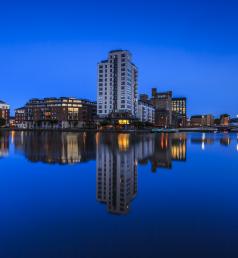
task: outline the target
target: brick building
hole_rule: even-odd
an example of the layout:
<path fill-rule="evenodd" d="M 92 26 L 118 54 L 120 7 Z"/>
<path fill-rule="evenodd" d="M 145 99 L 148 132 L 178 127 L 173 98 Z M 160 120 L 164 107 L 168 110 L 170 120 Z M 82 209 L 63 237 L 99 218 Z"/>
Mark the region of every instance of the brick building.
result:
<path fill-rule="evenodd" d="M 8 125 L 9 124 L 10 114 L 10 106 L 6 103 L 5 102 L 0 100 L 0 118 L 5 125 Z"/>
<path fill-rule="evenodd" d="M 55 98 L 33 99 L 29 100 L 24 107 L 15 110 L 15 123 L 18 128 L 41 129 L 48 129 L 52 128 L 56 129 L 71 128 L 76 128 L 93 127 L 94 125 L 97 110 L 96 103 L 88 100 L 82 99 L 70 98 L 64 97 L 59 98 Z"/>

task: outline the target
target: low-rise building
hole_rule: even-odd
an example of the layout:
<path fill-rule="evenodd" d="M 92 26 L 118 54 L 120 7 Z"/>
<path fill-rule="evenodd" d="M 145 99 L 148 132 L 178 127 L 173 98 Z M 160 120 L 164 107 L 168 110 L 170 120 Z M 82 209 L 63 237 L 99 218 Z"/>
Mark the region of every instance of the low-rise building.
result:
<path fill-rule="evenodd" d="M 11 116 L 10 115 L 9 122 L 9 127 L 11 128 L 15 128 L 15 117 Z"/>
<path fill-rule="evenodd" d="M 52 98 L 36 99 L 32 99 L 22 108 L 17 109 L 15 114 L 16 126 L 20 128 L 39 129 L 48 129 L 52 128 L 56 129 L 71 128 L 76 128 L 93 127 L 96 116 L 96 102 L 89 101 L 89 100 L 73 98 L 62 97 L 60 98 Z"/>
<path fill-rule="evenodd" d="M 195 127 L 209 126 L 213 126 L 214 124 L 214 119 L 212 115 L 194 115 L 196 116 L 192 116 L 190 120 L 190 126 Z"/>
<path fill-rule="evenodd" d="M 138 106 L 137 115 L 138 119 L 142 122 L 147 122 L 153 124 L 154 124 L 155 120 L 155 108 L 150 102 L 147 95 L 143 94 L 144 95 L 140 95 L 140 98 L 138 102 Z"/>
<path fill-rule="evenodd" d="M 238 118 L 232 118 L 231 120 L 230 118 L 229 125 L 229 126 L 234 127 L 238 127 Z"/>
<path fill-rule="evenodd" d="M 25 108 L 23 107 L 21 108 L 19 108 L 15 110 L 15 126 L 18 128 L 22 129 L 26 129 L 27 127 L 27 119 L 25 117 Z"/>
<path fill-rule="evenodd" d="M 222 114 L 220 117 L 220 125 L 223 126 L 228 126 L 230 121 L 230 116 L 227 114 Z"/>
<path fill-rule="evenodd" d="M 0 117 L 2 125 L 0 123 L 0 126 L 7 126 L 9 125 L 10 113 L 10 106 L 6 103 L 5 102 L 0 100 Z"/>

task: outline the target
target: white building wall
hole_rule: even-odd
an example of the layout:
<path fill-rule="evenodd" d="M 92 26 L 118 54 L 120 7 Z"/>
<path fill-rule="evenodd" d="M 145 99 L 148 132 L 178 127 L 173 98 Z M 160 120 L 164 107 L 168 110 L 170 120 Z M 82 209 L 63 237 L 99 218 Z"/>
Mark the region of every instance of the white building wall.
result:
<path fill-rule="evenodd" d="M 138 119 L 142 122 L 147 122 L 154 123 L 155 119 L 155 108 L 152 106 L 148 104 L 141 101 L 138 102 L 137 115 Z"/>
<path fill-rule="evenodd" d="M 137 69 L 131 61 L 131 54 L 127 51 L 118 50 L 120 51 L 111 51 L 109 54 L 108 60 L 100 62 L 98 65 L 97 90 L 97 114 L 102 117 L 109 115 L 112 112 L 128 112 L 134 115 L 136 114 L 137 92 Z"/>

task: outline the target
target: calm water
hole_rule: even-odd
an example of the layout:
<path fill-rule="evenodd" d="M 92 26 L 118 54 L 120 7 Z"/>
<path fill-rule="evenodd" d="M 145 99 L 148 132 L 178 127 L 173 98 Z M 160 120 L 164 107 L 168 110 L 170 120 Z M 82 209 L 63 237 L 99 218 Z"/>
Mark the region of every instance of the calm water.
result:
<path fill-rule="evenodd" d="M 58 258 L 131 257 L 169 257 L 173 258 L 180 257 L 210 257 L 238 257 L 238 134 L 175 134 L 167 135 L 141 134 L 135 135 L 121 134 L 51 133 L 15 132 L 0 132 L 0 258 Z"/>

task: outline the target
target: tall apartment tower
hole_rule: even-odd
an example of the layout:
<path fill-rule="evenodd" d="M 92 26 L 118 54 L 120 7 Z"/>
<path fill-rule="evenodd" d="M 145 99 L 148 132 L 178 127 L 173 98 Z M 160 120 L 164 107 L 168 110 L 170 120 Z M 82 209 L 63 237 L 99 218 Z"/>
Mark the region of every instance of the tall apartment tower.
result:
<path fill-rule="evenodd" d="M 138 74 L 136 66 L 132 62 L 132 57 L 129 51 L 123 50 L 116 50 L 109 52 L 108 60 L 102 61 L 98 64 L 97 101 L 97 112 L 98 116 L 102 117 L 106 117 L 112 113 L 128 113 L 129 115 L 136 116 L 137 104 L 137 80 Z"/>

